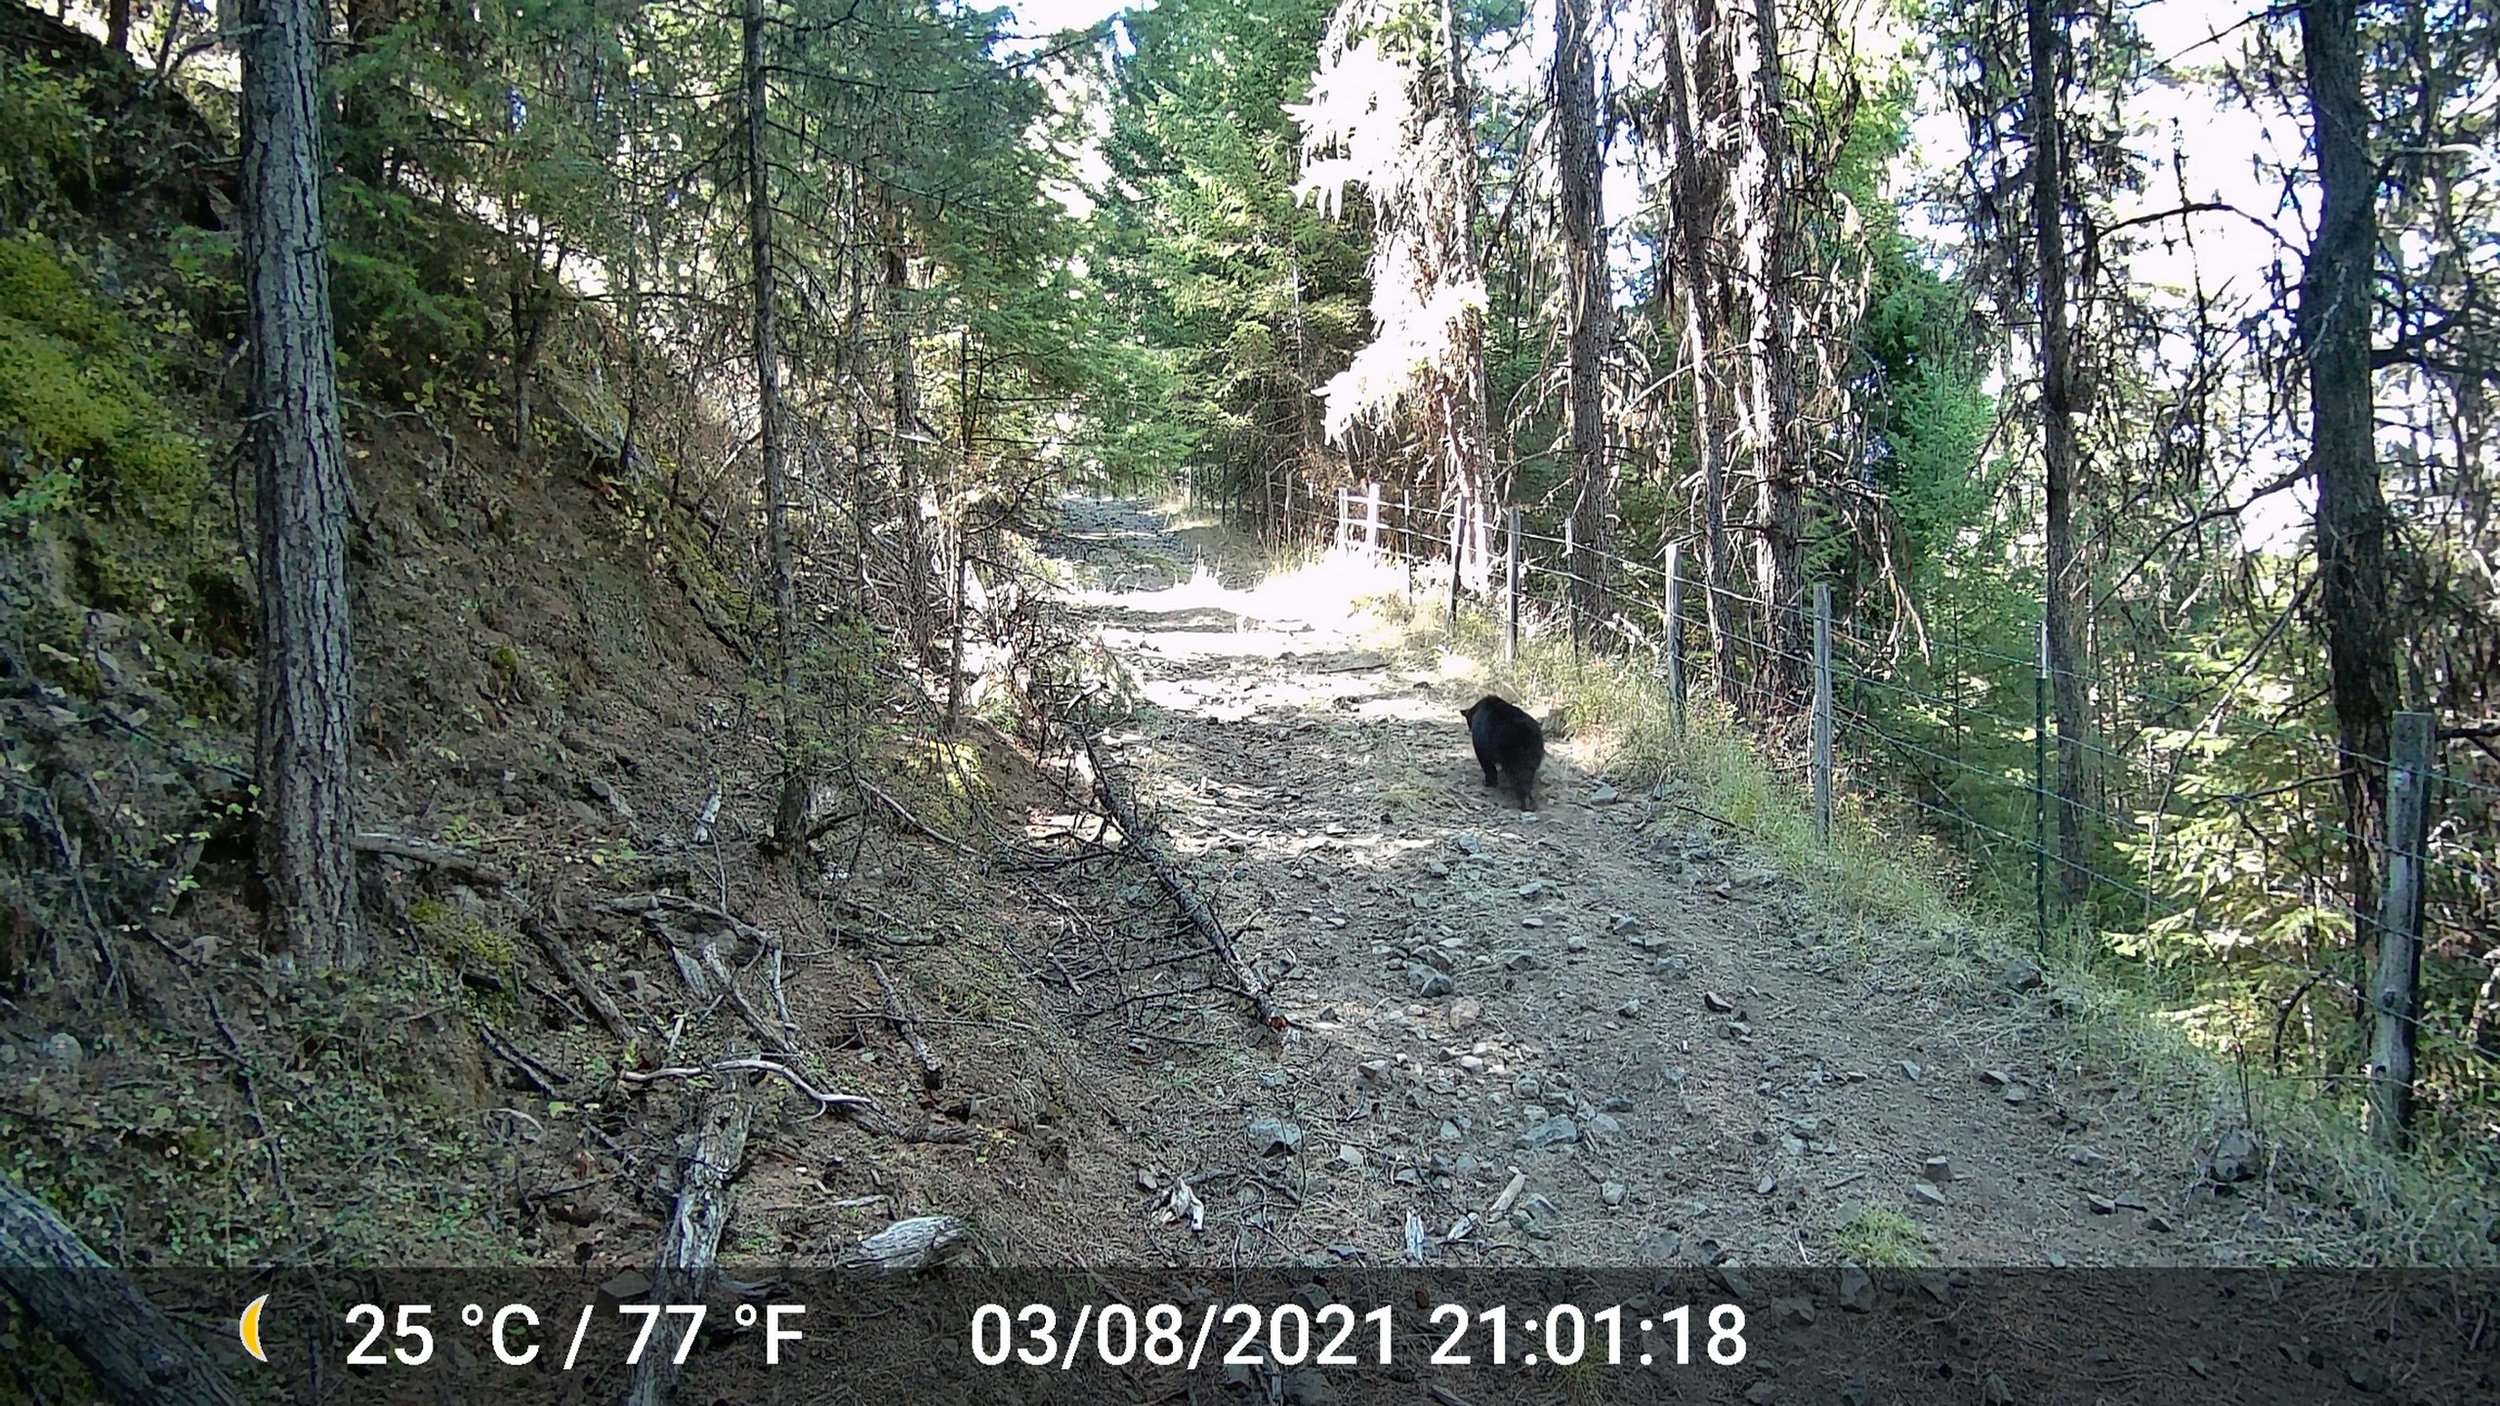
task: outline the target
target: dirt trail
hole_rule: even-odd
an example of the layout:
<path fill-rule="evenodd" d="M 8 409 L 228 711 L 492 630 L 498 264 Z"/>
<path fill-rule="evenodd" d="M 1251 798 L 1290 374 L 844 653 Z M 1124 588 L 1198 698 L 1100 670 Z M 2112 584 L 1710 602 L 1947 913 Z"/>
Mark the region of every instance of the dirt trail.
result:
<path fill-rule="evenodd" d="M 1130 503 L 1071 500 L 1061 549 L 1095 585 L 1081 606 L 1143 685 L 1137 720 L 1106 740 L 1292 1017 L 1296 1029 L 1207 1078 L 1176 1067 L 1143 1113 L 1173 1132 L 1170 1173 L 1228 1167 L 1200 1255 L 1264 1262 L 1401 1261 L 1416 1217 L 1434 1260 L 1574 1264 L 1835 1263 L 1847 1232 L 1878 1233 L 1886 1207 L 1916 1224 L 1915 1254 L 1941 1264 L 2229 1263 L 2249 1256 L 2246 1203 L 2218 1199 L 2197 1171 L 2196 1129 L 2164 1130 L 2124 1076 L 2057 1064 L 2005 1009 L 2057 996 L 1992 981 L 1948 983 L 1858 941 L 1785 878 L 1697 819 L 1555 756 L 1531 815 L 1481 785 L 1457 710 L 1481 688 L 1468 661 L 1366 642 L 1341 590 L 1293 595 L 1278 583 L 1191 574 L 1191 557 L 1223 546 Z M 1490 1213 L 1517 1173 L 1525 1178 L 1502 1217 Z"/>

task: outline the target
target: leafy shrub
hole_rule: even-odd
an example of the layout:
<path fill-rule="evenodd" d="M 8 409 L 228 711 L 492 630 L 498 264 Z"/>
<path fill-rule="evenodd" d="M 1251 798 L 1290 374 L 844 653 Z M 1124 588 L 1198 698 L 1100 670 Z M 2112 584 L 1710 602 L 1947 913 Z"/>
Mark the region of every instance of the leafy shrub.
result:
<path fill-rule="evenodd" d="M 90 109 L 85 81 L 54 75 L 41 60 L 29 57 L 14 63 L 0 61 L 0 129 L 9 135 L 0 145 L 0 226 L 26 227 L 64 207 L 70 194 L 86 190 L 94 184 L 92 156 L 95 138 L 104 124 Z"/>

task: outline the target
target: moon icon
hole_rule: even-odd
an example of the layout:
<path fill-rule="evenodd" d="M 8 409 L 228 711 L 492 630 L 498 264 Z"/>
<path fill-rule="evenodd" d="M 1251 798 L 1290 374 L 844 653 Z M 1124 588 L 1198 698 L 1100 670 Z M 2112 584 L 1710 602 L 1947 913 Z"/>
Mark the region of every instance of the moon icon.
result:
<path fill-rule="evenodd" d="M 262 1311 L 270 1295 L 265 1294 L 254 1300 L 243 1310 L 238 1324 L 239 1338 L 244 1349 L 258 1361 L 265 1363 L 269 1360 L 263 1348 L 260 1332 Z"/>

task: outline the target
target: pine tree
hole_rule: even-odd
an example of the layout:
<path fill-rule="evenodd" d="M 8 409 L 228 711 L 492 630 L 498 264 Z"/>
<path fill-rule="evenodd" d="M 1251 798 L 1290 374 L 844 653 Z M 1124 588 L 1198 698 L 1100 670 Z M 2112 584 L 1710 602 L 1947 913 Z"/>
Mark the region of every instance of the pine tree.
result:
<path fill-rule="evenodd" d="M 255 457 L 260 611 L 257 776 L 260 793 L 259 856 L 271 939 L 318 967 L 356 967 L 365 957 L 355 914 L 355 878 L 350 847 L 353 767 L 352 650 L 346 566 L 347 485 L 337 392 L 326 242 L 321 200 L 320 11 L 305 0 L 250 0 L 243 49 L 243 250 L 253 349 L 250 403 Z"/>

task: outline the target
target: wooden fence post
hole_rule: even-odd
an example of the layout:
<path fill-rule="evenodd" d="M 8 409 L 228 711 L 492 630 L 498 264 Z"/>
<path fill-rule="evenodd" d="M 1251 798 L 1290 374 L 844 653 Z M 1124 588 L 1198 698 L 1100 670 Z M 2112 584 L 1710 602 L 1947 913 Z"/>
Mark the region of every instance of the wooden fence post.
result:
<path fill-rule="evenodd" d="M 1508 543 L 1507 586 L 1508 610 L 1504 657 L 1506 661 L 1515 660 L 1518 652 L 1520 605 L 1521 557 L 1521 517 L 1519 508 L 1513 507 L 1508 510 Z"/>
<path fill-rule="evenodd" d="M 1581 577 L 1586 565 L 1581 559 L 1576 540 L 1576 526 L 1573 518 L 1567 515 L 1563 522 L 1563 569 L 1566 579 L 1566 604 L 1575 665 L 1580 661 L 1584 623 L 1581 611 Z"/>
<path fill-rule="evenodd" d="M 1350 546 L 1350 519 L 1349 490 L 1343 486 L 1337 490 L 1338 510 L 1338 518 L 1335 542 L 1336 549 L 1342 551 Z"/>
<path fill-rule="evenodd" d="M 1376 559 L 1380 552 L 1381 504 L 1380 485 L 1376 480 L 1367 486 L 1366 503 L 1366 549 L 1369 556 Z"/>
<path fill-rule="evenodd" d="M 1814 687 L 1812 730 L 1815 817 L 1818 837 L 1827 843 L 1830 837 L 1834 755 L 1834 723 L 1830 644 L 1831 589 L 1827 583 L 1817 583 L 1814 591 L 1813 653 Z"/>
<path fill-rule="evenodd" d="M 2436 733 L 2432 714 L 2400 711 L 2393 720 L 2377 949 L 2369 995 L 2375 1018 L 2368 1098 L 2372 1136 L 2388 1147 L 2403 1147 L 2412 1110 L 2418 1007 L 2417 983 L 2423 910 L 2423 860 Z"/>
<path fill-rule="evenodd" d="M 2033 858 L 2035 871 L 2035 918 L 2039 940 L 2045 948 L 2048 924 L 2047 831 L 2048 764 L 2047 757 L 2048 698 L 2051 663 L 2048 629 L 2044 612 L 2038 631 L 2034 697 L 2034 719 L 2035 765 L 2033 783 L 2035 801 Z"/>
<path fill-rule="evenodd" d="M 1675 728 L 1679 736 L 1687 730 L 1686 689 L 1682 651 L 1682 592 L 1680 570 L 1681 541 L 1668 543 L 1666 555 L 1665 646 L 1667 678 Z"/>

